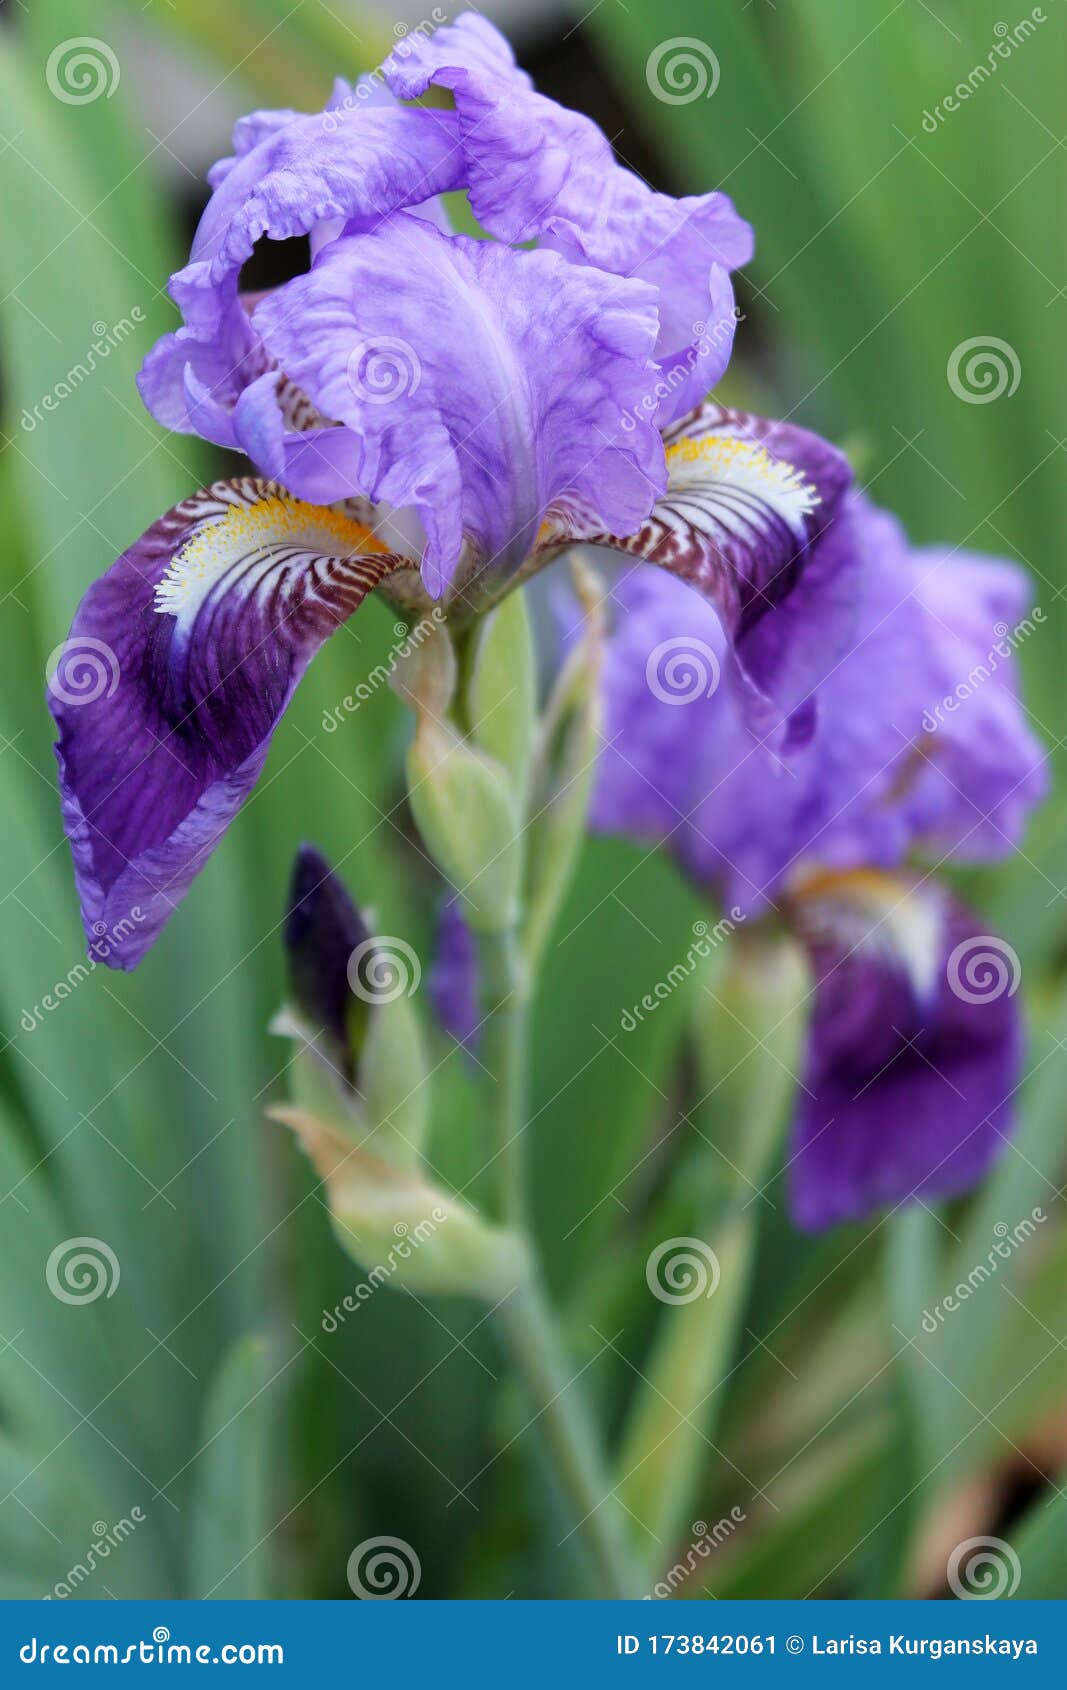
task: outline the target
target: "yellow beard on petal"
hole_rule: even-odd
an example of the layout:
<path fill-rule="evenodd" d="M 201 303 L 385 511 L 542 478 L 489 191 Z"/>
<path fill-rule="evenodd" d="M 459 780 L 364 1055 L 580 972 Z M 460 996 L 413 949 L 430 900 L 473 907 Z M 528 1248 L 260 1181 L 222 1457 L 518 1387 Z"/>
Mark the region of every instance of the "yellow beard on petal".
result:
<path fill-rule="evenodd" d="M 290 546 L 328 556 L 344 558 L 369 554 L 384 555 L 390 550 L 365 526 L 328 507 L 307 503 L 283 494 L 272 494 L 256 502 L 233 504 L 220 519 L 203 523 L 173 559 L 155 589 L 154 606 L 157 612 L 178 616 L 193 602 L 198 602 L 217 579 L 242 558 L 263 557 L 277 548 Z"/>
<path fill-rule="evenodd" d="M 795 525 L 822 501 L 816 489 L 791 463 L 770 456 L 765 447 L 732 437 L 712 433 L 696 438 L 683 438 L 665 447 L 671 487 L 682 488 L 690 483 L 709 479 L 749 492 L 764 499 Z"/>
<path fill-rule="evenodd" d="M 938 885 L 877 869 L 864 868 L 848 870 L 818 869 L 797 875 L 789 894 L 803 926 L 816 934 L 822 929 L 856 950 L 875 950 L 904 968 L 920 1001 L 924 1001 L 932 994 L 939 971 L 944 914 L 944 896 Z"/>

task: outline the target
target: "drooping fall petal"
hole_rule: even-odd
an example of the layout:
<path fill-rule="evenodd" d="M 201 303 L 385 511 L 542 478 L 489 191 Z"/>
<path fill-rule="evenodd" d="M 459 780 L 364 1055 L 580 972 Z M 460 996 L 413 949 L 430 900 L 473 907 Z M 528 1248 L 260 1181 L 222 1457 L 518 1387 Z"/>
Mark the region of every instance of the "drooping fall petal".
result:
<path fill-rule="evenodd" d="M 387 552 L 363 526 L 332 510 L 303 504 L 272 483 L 247 478 L 214 484 L 167 512 L 87 591 L 49 684 L 49 703 L 56 721 L 63 809 L 88 936 L 121 931 L 108 959 L 114 966 L 133 967 L 155 938 L 253 787 L 265 760 L 274 728 L 314 653 L 386 575 L 412 561 Z M 96 665 L 96 675 L 79 686 L 79 664 L 87 652 Z"/>
<path fill-rule="evenodd" d="M 815 878 L 793 900 L 795 918 L 810 947 L 816 980 L 812 1021 L 789 1168 L 791 1207 L 800 1226 L 814 1231 L 918 1199 L 933 1201 L 960 1193 L 977 1181 L 1008 1144 L 1014 1128 L 1014 1095 L 1019 1079 L 1023 1036 L 1016 999 L 1019 960 L 1007 942 L 982 931 L 981 921 L 937 884 L 863 871 Z"/>

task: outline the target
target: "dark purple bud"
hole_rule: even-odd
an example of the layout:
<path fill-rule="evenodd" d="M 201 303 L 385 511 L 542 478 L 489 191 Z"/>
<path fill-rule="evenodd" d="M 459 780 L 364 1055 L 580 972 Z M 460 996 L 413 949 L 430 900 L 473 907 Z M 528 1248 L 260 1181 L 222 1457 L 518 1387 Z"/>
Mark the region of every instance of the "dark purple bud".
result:
<path fill-rule="evenodd" d="M 353 1080 L 371 1005 L 351 989 L 350 972 L 353 955 L 366 946 L 370 936 L 360 914 L 340 879 L 314 847 L 303 843 L 294 862 L 284 934 L 291 994 L 300 1016 L 323 1042 L 324 1051 L 348 1081 Z"/>

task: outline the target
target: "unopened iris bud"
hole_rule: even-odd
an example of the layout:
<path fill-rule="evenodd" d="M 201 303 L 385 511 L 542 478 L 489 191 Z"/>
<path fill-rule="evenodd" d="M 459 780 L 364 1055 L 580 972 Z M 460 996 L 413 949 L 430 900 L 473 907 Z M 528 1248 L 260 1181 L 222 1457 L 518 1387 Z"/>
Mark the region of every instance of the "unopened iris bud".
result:
<path fill-rule="evenodd" d="M 417 1292 L 475 1295 L 495 1304 L 528 1277 L 528 1262 L 524 1247 L 514 1235 L 483 1220 L 473 1208 L 428 1180 L 420 1169 L 400 1169 L 361 1147 L 308 1110 L 277 1106 L 268 1113 L 294 1131 L 324 1183 L 334 1232 L 341 1246 L 366 1273 L 368 1286 L 390 1285 Z"/>
<path fill-rule="evenodd" d="M 274 1022 L 272 1030 L 298 1041 L 302 1047 L 293 1063 L 293 1093 L 297 1105 L 319 1115 L 349 1138 L 373 1144 L 376 1153 L 398 1166 L 415 1165 L 426 1130 L 430 1102 L 419 1024 L 409 1001 L 421 980 L 421 966 L 414 950 L 397 936 L 373 936 L 346 890 L 319 852 L 306 845 L 300 848 L 293 870 L 285 934 L 291 1001 Z"/>
<path fill-rule="evenodd" d="M 480 748 L 510 771 L 519 803 L 524 798 L 535 736 L 537 715 L 537 682 L 535 649 L 523 592 L 514 592 L 488 616 L 480 630 L 471 676 L 469 705 L 473 737 Z"/>
<path fill-rule="evenodd" d="M 457 666 L 450 632 L 445 622 L 427 618 L 417 625 L 390 678 L 391 689 L 417 713 L 443 720 L 450 710 L 456 686 Z"/>
<path fill-rule="evenodd" d="M 370 943 L 370 935 L 352 899 L 320 853 L 307 843 L 300 847 L 293 868 L 284 934 L 289 984 L 293 1006 L 316 1040 L 319 1049 L 349 1084 L 353 1081 L 369 1017 L 369 1003 L 352 992 L 348 976 L 349 958 Z"/>
<path fill-rule="evenodd" d="M 409 801 L 424 843 L 457 895 L 465 918 L 474 932 L 491 933 L 513 927 L 518 917 L 522 864 L 520 817 L 512 782 L 505 767 L 460 737 L 452 727 L 423 714 L 408 757 Z"/>

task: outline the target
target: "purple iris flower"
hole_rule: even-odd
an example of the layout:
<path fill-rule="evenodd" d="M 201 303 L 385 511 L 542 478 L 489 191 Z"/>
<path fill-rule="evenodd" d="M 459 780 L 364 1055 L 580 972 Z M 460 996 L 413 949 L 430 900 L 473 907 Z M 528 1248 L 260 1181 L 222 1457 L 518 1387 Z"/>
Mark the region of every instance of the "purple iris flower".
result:
<path fill-rule="evenodd" d="M 154 940 L 259 777 L 277 721 L 320 643 L 377 588 L 414 617 L 439 598 L 453 619 L 471 616 L 579 539 L 653 561 L 702 590 L 722 620 L 735 687 L 762 733 L 772 722 L 781 650 L 758 631 L 795 588 L 815 536 L 828 525 L 850 479 L 842 455 L 806 431 L 725 410 L 703 398 L 728 363 L 735 322 L 731 272 L 751 257 L 752 232 L 721 193 L 672 200 L 618 165 L 597 126 L 535 93 L 502 37 L 481 17 L 468 13 L 430 37 L 412 36 L 354 89 L 340 82 L 324 113 L 256 112 L 236 126 L 233 156 L 217 165 L 189 263 L 170 280 L 184 323 L 151 351 L 139 381 L 144 402 L 162 424 L 247 453 L 258 474 L 216 484 L 165 513 L 88 592 L 75 617 L 65 662 L 73 672 L 80 650 L 104 655 L 117 680 L 104 691 L 52 682 L 63 804 L 87 931 L 115 930 L 133 904 L 142 915 L 108 960 L 132 968 Z M 259 239 L 310 238 L 311 268 L 263 296 L 241 293 L 241 271 Z M 463 188 L 490 241 L 452 234 L 439 195 Z M 451 111 L 407 105 L 433 83 L 452 94 Z"/>
<path fill-rule="evenodd" d="M 593 826 L 667 845 L 694 880 L 748 917 L 782 917 L 808 948 L 813 971 L 813 1008 L 789 1169 L 793 1215 L 804 1228 L 818 1229 L 911 1199 L 946 1197 L 973 1184 L 1011 1134 L 1022 1041 L 1017 1007 L 1018 957 L 913 859 L 983 862 L 1011 852 L 1045 786 L 1045 755 L 1028 728 L 1017 694 L 1014 652 L 1042 614 L 1027 615 L 1029 583 L 1016 565 L 945 550 L 911 549 L 894 519 L 853 495 L 819 545 L 801 584 L 764 630 L 783 646 L 782 703 L 810 715 L 810 736 L 786 764 L 752 741 L 729 689 L 717 685 L 725 650 L 720 622 L 685 585 L 648 570 L 636 570 L 614 593 L 621 608 L 605 668 L 605 743 L 594 799 Z M 820 650 L 821 673 L 812 691 L 810 655 L 801 663 L 802 627 Z"/>

